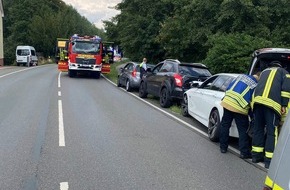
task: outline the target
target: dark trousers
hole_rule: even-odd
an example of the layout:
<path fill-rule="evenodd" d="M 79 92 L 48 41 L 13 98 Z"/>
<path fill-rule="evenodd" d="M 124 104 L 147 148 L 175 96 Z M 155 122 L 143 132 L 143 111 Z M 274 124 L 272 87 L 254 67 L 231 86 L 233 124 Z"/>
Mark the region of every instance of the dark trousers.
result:
<path fill-rule="evenodd" d="M 255 121 L 253 130 L 252 149 L 253 157 L 260 159 L 264 157 L 265 155 L 265 162 L 270 161 L 272 157 L 272 153 L 274 152 L 275 144 L 277 140 L 277 136 L 275 135 L 276 125 L 277 127 L 280 119 L 280 116 L 272 109 L 266 106 L 259 104 L 255 104 L 254 107 L 254 115 Z M 266 139 L 265 136 L 265 131 L 266 133 Z"/>
<path fill-rule="evenodd" d="M 220 148 L 222 149 L 226 149 L 228 148 L 229 134 L 229 130 L 231 126 L 233 119 L 235 119 L 235 123 L 236 123 L 239 135 L 239 149 L 241 154 L 246 155 L 251 155 L 250 148 L 250 139 L 247 133 L 247 130 L 249 126 L 249 120 L 248 115 L 245 115 L 238 113 L 233 112 L 228 110 L 224 108 L 224 112 L 221 123 L 220 134 Z"/>

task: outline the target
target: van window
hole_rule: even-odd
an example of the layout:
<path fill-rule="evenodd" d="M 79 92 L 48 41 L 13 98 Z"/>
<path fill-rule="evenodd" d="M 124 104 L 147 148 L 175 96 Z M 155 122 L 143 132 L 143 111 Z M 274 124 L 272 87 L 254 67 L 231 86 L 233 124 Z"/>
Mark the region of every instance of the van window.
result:
<path fill-rule="evenodd" d="M 31 50 L 31 54 L 32 56 L 36 56 L 35 50 Z"/>
<path fill-rule="evenodd" d="M 22 56 L 26 56 L 30 55 L 30 53 L 28 49 L 18 49 L 17 51 L 17 55 Z"/>

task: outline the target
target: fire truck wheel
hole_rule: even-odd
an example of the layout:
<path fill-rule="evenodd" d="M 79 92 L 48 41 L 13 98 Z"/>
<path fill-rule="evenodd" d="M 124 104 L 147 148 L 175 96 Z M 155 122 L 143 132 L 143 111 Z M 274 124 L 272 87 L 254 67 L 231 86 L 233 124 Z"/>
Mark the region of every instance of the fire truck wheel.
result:
<path fill-rule="evenodd" d="M 100 72 L 94 72 L 93 74 L 94 78 L 99 79 L 100 77 Z"/>

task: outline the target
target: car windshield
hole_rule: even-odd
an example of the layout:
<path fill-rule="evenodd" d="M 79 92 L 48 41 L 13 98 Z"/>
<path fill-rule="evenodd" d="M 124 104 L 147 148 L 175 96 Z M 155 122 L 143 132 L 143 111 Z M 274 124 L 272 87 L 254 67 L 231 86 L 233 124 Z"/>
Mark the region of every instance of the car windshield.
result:
<path fill-rule="evenodd" d="M 197 76 L 202 76 L 207 77 L 212 76 L 212 75 L 208 69 L 204 68 L 197 67 L 187 66 L 179 66 L 179 70 L 180 74 L 184 75 Z"/>
<path fill-rule="evenodd" d="M 100 44 L 98 43 L 87 42 L 76 41 L 75 43 L 74 41 L 73 48 L 73 52 L 76 53 L 95 54 L 99 52 L 99 50 Z"/>

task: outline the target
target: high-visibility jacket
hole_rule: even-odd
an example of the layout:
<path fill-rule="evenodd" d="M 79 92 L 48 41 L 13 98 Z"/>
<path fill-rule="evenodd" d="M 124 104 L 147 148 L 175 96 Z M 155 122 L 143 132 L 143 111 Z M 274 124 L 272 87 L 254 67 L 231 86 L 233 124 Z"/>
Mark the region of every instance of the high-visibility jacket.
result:
<path fill-rule="evenodd" d="M 289 101 L 290 95 L 290 77 L 289 73 L 285 69 L 278 67 L 273 67 L 265 69 L 262 73 L 261 73 L 259 81 L 254 93 L 253 104 L 254 107 L 256 103 L 257 104 L 261 104 L 269 107 L 274 110 L 280 115 L 281 115 L 281 107 L 287 107 Z"/>
<path fill-rule="evenodd" d="M 224 97 L 221 104 L 222 106 L 231 111 L 232 111 L 246 115 L 248 114 L 250 107 L 250 101 L 251 101 L 254 90 L 257 84 L 257 79 L 254 77 L 250 75 L 241 74 L 229 85 L 227 89 Z"/>

